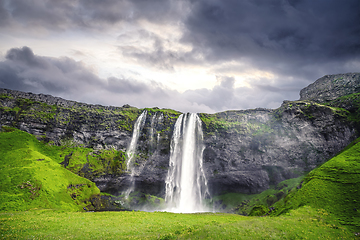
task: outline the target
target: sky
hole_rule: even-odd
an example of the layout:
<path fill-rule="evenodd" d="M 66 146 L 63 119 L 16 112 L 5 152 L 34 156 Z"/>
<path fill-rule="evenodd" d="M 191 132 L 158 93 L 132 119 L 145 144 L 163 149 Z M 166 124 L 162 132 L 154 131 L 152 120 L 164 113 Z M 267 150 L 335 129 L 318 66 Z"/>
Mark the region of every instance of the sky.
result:
<path fill-rule="evenodd" d="M 0 88 L 47 94 L 86 103 L 119 106 L 127 104 L 140 108 L 150 107 L 169 108 L 184 112 L 201 112 L 210 113 L 232 110 L 279 107 L 284 100 L 298 100 L 300 90 L 324 75 L 351 72 L 360 72 L 360 0 L 101 0 L 0 0 Z"/>

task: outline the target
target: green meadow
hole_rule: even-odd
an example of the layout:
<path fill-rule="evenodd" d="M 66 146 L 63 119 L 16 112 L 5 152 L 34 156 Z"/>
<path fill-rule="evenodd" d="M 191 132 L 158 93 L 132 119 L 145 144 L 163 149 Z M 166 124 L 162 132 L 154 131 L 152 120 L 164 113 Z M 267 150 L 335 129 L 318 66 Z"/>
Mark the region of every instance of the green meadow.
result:
<path fill-rule="evenodd" d="M 104 167 L 112 167 L 122 169 L 123 156 L 117 152 L 109 150 L 97 154 L 109 164 L 97 164 L 96 156 L 91 154 L 92 149 L 70 146 L 52 146 L 39 141 L 32 135 L 13 128 L 3 127 L 0 136 L 0 239 L 360 239 L 360 139 L 356 140 L 340 153 L 305 176 L 295 179 L 289 179 L 262 193 L 251 195 L 230 193 L 214 197 L 212 201 L 222 201 L 227 206 L 224 210 L 234 213 L 212 213 L 180 214 L 161 212 L 124 211 L 116 212 L 84 212 L 84 207 L 89 209 L 90 199 L 101 195 L 99 189 L 89 180 L 82 177 L 76 164 L 75 157 L 81 163 L 88 161 L 95 171 L 100 173 Z M 67 169 L 60 164 L 71 151 L 73 160 Z"/>
<path fill-rule="evenodd" d="M 337 219 L 323 210 L 318 210 L 307 206 L 299 208 L 279 217 L 250 217 L 233 214 L 215 213 L 187 214 L 180 214 L 160 212 L 64 212 L 49 210 L 38 210 L 0 213 L 1 229 L 1 238 L 6 239 L 205 239 L 332 239 L 351 239 L 356 237 L 339 223 Z"/>

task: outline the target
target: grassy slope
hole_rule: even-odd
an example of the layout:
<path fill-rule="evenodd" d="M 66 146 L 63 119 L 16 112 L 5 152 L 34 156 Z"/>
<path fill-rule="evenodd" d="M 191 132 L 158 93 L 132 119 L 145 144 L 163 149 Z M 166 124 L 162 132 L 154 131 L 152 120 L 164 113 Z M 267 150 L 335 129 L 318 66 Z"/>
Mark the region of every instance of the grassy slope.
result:
<path fill-rule="evenodd" d="M 89 203 L 84 202 L 94 194 L 99 194 L 99 190 L 94 183 L 75 174 L 65 169 L 50 157 L 43 151 L 44 146 L 33 136 L 27 133 L 17 130 L 7 128 L 8 132 L 0 132 L 0 139 L 0 211 L 23 210 L 38 208 L 47 208 L 68 210 L 73 211 L 80 210 Z"/>
<path fill-rule="evenodd" d="M 354 235 L 346 230 L 339 222 L 326 212 L 309 207 L 302 207 L 283 216 L 277 217 L 248 217 L 232 214 L 209 213 L 201 214 L 178 214 L 162 212 L 89 212 L 85 213 L 77 212 L 65 213 L 61 212 L 40 210 L 35 211 L 8 213 L 0 213 L 0 238 L 9 239 L 26 239 L 30 238 L 39 239 L 122 239 L 219 239 L 353 239 Z"/>
<path fill-rule="evenodd" d="M 304 205 L 308 205 L 317 208 L 322 208 L 338 217 L 342 224 L 347 225 L 354 231 L 360 232 L 360 143 L 358 138 L 354 145 L 322 165 L 309 173 L 306 177 L 300 189 L 294 189 L 282 200 L 274 204 L 275 210 L 272 214 L 277 215 L 287 212 L 291 209 L 294 209 Z"/>

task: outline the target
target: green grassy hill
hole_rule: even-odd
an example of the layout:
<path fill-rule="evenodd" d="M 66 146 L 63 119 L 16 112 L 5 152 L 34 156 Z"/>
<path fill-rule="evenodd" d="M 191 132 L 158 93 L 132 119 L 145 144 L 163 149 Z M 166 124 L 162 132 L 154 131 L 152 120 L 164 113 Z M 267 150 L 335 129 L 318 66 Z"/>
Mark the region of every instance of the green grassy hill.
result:
<path fill-rule="evenodd" d="M 294 189 L 284 198 L 273 205 L 275 209 L 271 214 L 274 215 L 280 215 L 286 213 L 290 210 L 306 205 L 311 207 L 324 209 L 338 218 L 342 224 L 347 226 L 354 231 L 360 232 L 360 138 L 335 157 L 312 171 L 306 176 L 302 185 Z"/>
<path fill-rule="evenodd" d="M 44 209 L 48 208 L 71 211 L 81 210 L 89 204 L 88 199 L 101 193 L 94 183 L 71 172 L 64 168 L 59 164 L 60 158 L 55 158 L 51 155 L 50 146 L 46 147 L 43 143 L 39 142 L 34 136 L 25 132 L 11 128 L 3 127 L 0 138 L 0 211 L 27 210 L 40 208 Z"/>

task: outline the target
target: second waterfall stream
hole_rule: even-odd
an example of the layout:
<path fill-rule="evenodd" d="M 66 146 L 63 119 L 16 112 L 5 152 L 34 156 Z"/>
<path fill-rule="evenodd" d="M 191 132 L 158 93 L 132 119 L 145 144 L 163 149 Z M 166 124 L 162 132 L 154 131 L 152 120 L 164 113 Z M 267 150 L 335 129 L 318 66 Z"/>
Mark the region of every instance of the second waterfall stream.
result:
<path fill-rule="evenodd" d="M 207 195 L 209 195 L 207 183 L 203 167 L 203 154 L 204 148 L 201 121 L 197 114 L 193 113 L 189 113 L 185 114 L 181 114 L 175 124 L 170 149 L 170 155 L 169 168 L 166 180 L 166 193 L 165 200 L 167 204 L 167 208 L 166 211 L 185 213 L 202 212 L 207 210 L 204 205 L 204 200 Z"/>
<path fill-rule="evenodd" d="M 134 160 L 135 162 L 136 154 L 137 142 L 139 138 L 141 130 L 143 129 L 146 119 L 147 112 L 146 110 L 142 112 L 142 113 L 138 118 L 135 123 L 133 133 L 130 144 L 126 152 L 127 160 L 127 169 L 130 173 L 130 184 L 129 188 L 125 191 L 125 198 L 127 199 L 132 191 L 134 191 L 135 185 L 135 178 L 134 180 L 135 171 Z"/>

